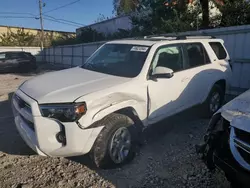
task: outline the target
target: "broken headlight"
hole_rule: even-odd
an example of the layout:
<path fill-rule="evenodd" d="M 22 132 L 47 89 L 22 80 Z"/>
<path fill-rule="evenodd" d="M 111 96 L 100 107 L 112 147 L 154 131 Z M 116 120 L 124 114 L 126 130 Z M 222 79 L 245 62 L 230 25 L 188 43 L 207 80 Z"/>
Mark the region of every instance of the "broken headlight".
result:
<path fill-rule="evenodd" d="M 87 110 L 86 105 L 85 103 L 76 103 L 71 104 L 53 104 L 40 105 L 40 110 L 43 117 L 46 117 L 56 119 L 62 122 L 73 122 L 78 120 L 85 114 Z"/>

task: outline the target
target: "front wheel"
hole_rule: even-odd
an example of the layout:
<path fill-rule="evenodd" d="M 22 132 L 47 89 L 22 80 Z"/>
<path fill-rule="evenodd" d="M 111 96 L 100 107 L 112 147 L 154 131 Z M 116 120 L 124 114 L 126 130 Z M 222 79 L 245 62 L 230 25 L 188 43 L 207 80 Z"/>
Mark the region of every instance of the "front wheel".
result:
<path fill-rule="evenodd" d="M 134 154 L 135 142 L 134 143 L 135 137 L 135 126 L 132 120 L 128 117 L 122 114 L 112 114 L 98 122 L 102 125 L 105 126 L 97 138 L 90 154 L 93 161 L 97 167 L 102 168 L 109 168 L 124 164 L 133 158 Z"/>

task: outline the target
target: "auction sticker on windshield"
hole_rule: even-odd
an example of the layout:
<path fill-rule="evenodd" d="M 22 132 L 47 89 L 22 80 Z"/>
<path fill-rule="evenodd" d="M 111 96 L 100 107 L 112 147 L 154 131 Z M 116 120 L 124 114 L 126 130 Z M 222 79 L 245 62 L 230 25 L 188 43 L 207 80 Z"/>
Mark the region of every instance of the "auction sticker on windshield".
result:
<path fill-rule="evenodd" d="M 140 46 L 133 46 L 131 49 L 131 51 L 144 52 L 146 52 L 148 49 L 148 47 Z"/>

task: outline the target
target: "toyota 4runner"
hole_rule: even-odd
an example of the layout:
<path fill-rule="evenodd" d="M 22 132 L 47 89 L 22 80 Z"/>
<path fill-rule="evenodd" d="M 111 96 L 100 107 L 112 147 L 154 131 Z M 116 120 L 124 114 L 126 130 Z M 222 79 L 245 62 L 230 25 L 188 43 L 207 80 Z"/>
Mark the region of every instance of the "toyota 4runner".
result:
<path fill-rule="evenodd" d="M 44 74 L 31 79 L 21 84 L 13 96 L 12 103 L 16 126 L 22 137 L 29 146 L 40 155 L 49 156 L 58 156 L 62 157 L 77 156 L 89 153 L 94 163 L 101 168 L 122 164 L 128 160 L 133 152 L 137 139 L 144 128 L 172 115 L 201 103 L 207 115 L 211 115 L 219 109 L 223 101 L 225 92 L 229 83 L 231 72 L 231 66 L 229 62 L 229 56 L 223 44 L 223 40 L 205 36 L 154 36 L 139 39 L 121 40 L 108 42 L 100 47 L 82 66 Z"/>

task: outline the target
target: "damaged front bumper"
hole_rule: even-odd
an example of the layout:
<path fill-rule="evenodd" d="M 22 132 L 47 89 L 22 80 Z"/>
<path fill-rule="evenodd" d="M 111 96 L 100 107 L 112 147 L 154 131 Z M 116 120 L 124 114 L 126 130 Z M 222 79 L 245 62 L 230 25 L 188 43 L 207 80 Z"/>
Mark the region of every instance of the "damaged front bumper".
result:
<path fill-rule="evenodd" d="M 239 126 L 239 120 L 233 120 L 233 118 L 230 119 L 230 123 L 224 116 L 223 112 L 219 111 L 218 113 L 214 115 L 209 124 L 206 135 L 204 136 L 204 140 L 202 144 L 196 146 L 196 150 L 209 169 L 212 170 L 218 168 L 225 172 L 227 179 L 233 184 L 242 187 L 250 187 L 250 183 L 249 179 L 250 175 L 250 133 L 246 131 L 243 127 L 244 127 L 242 121 Z M 249 138 L 249 141 L 246 140 Z M 237 124 L 234 123 L 237 122 Z"/>
<path fill-rule="evenodd" d="M 47 118 L 42 116 L 40 112 L 38 103 L 33 99 L 24 93 L 20 90 L 17 90 L 12 99 L 12 107 L 14 115 L 14 118 L 17 129 L 21 136 L 28 146 L 40 155 L 46 156 L 65 157 L 77 156 L 86 154 L 90 151 L 96 139 L 103 127 L 99 127 L 90 129 L 81 129 L 75 122 L 71 122 L 63 123 L 51 118 Z M 58 137 L 60 133 L 64 138 L 66 142 L 62 142 Z"/>

